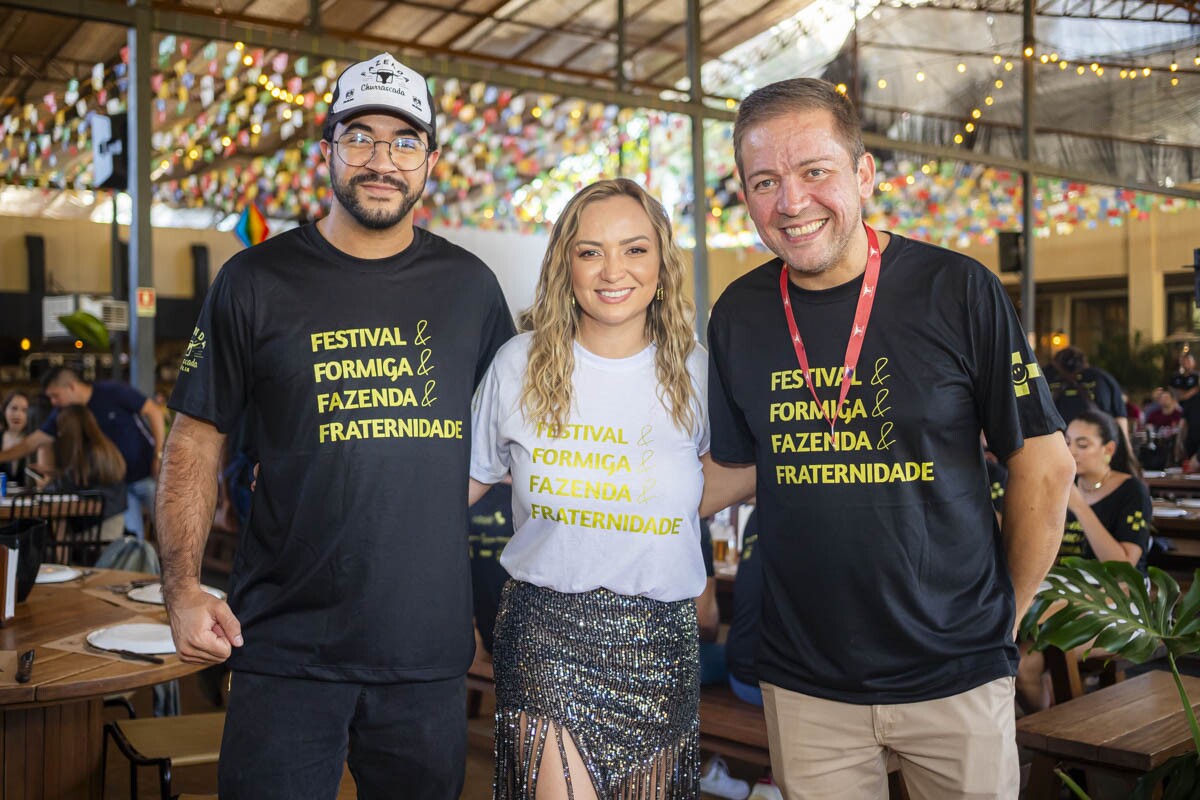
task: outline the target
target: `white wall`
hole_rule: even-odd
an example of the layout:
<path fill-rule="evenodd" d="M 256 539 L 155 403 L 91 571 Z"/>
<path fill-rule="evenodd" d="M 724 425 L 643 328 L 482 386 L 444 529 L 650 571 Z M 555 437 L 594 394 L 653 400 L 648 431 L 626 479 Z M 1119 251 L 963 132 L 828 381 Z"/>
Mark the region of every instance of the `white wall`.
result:
<path fill-rule="evenodd" d="M 496 274 L 514 317 L 531 305 L 543 257 L 548 244 L 549 236 L 545 234 L 525 234 L 514 232 L 492 231 L 470 228 L 430 227 L 431 231 L 468 250 L 484 261 Z"/>

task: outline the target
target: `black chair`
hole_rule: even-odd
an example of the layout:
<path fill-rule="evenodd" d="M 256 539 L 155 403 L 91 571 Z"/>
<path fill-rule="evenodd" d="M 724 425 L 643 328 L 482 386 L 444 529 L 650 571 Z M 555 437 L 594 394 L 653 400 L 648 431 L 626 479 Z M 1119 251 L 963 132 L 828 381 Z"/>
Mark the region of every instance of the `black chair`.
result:
<path fill-rule="evenodd" d="M 12 505 L 13 521 L 40 520 L 47 522 L 47 533 L 44 545 L 43 561 L 53 563 L 70 563 L 89 566 L 96 561 L 104 544 L 101 540 L 101 526 L 105 518 L 106 503 L 102 492 L 95 490 L 84 490 L 68 494 L 62 493 L 34 492 L 14 498 Z"/>

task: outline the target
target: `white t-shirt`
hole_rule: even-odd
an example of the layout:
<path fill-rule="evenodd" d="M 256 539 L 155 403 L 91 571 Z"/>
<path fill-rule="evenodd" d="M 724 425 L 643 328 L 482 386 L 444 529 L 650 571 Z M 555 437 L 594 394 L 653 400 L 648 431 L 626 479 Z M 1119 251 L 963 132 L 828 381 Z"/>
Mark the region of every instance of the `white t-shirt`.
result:
<path fill-rule="evenodd" d="M 654 345 L 623 360 L 599 357 L 574 344 L 573 406 L 569 421 L 561 432 L 546 424 L 527 423 L 520 402 L 532 334 L 524 334 L 510 340 L 498 352 L 474 399 L 471 477 L 491 485 L 512 471 L 514 535 L 505 548 L 500 561 L 513 578 L 568 594 L 603 588 L 624 595 L 674 601 L 697 597 L 706 585 L 701 553 L 698 512 L 703 483 L 699 458 L 709 447 L 706 394 L 707 354 L 698 345 L 686 364 L 696 393 L 696 431 L 679 431 L 659 397 Z"/>

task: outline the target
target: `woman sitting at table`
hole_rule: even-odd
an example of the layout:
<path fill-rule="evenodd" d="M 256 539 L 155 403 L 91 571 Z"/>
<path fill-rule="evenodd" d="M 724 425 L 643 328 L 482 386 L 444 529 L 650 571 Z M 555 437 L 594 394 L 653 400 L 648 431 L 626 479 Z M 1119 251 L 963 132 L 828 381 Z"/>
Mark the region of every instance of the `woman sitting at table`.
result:
<path fill-rule="evenodd" d="M 99 490 L 104 496 L 104 519 L 101 526 L 100 539 L 107 542 L 120 538 L 124 530 L 123 516 L 126 508 L 125 461 L 115 444 L 102 433 L 92 412 L 84 405 L 74 404 L 60 408 L 57 420 L 58 428 L 53 447 L 56 468 L 54 477 L 42 487 L 42 491 L 69 493 L 85 490 Z"/>
<path fill-rule="evenodd" d="M 1066 433 L 1069 448 L 1077 466 L 1077 477 L 1069 497 L 1067 519 L 1058 559 L 1075 556 L 1102 561 L 1124 561 L 1144 572 L 1153 504 L 1141 476 L 1141 468 L 1112 417 L 1102 411 L 1090 409 L 1079 414 L 1068 426 Z M 1028 713 L 1048 705 L 1044 692 L 1042 675 L 1045 665 L 1043 653 L 1028 652 L 1028 643 L 1023 643 L 1016 687 L 1018 699 Z"/>
<path fill-rule="evenodd" d="M 697 508 L 702 494 L 702 453 L 707 459 L 706 358 L 691 332 L 691 305 L 684 293 L 685 267 L 663 206 L 632 181 L 619 179 L 596 182 L 572 197 L 553 228 L 530 315 L 533 331 L 512 339 L 498 352 L 477 393 L 473 421 L 471 500 L 512 471 L 515 533 L 500 559 L 513 578 L 506 584 L 493 635 L 497 695 L 495 798 L 696 798 L 699 794 L 697 597 L 705 587 Z M 737 498 L 713 498 L 714 511 Z"/>
<path fill-rule="evenodd" d="M 32 430 L 30 423 L 30 397 L 25 392 L 17 390 L 9 393 L 4 399 L 0 416 L 0 450 L 7 450 L 21 442 Z M 25 457 L 14 461 L 0 463 L 0 472 L 7 474 L 9 482 L 20 482 L 24 480 Z"/>

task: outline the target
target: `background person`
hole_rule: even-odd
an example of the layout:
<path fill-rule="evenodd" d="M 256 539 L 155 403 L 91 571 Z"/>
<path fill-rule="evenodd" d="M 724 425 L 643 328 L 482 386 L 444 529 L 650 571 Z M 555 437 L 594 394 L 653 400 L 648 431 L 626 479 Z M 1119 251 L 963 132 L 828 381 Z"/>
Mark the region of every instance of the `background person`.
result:
<path fill-rule="evenodd" d="M 49 492 L 72 493 L 83 490 L 97 490 L 104 494 L 104 516 L 99 539 L 104 542 L 113 541 L 121 537 L 124 531 L 124 515 L 126 508 L 127 488 L 123 480 L 126 470 L 124 459 L 117 447 L 101 430 L 94 416 L 85 405 L 71 404 L 59 409 L 57 416 L 57 434 L 53 442 L 55 474 L 41 489 Z"/>
<path fill-rule="evenodd" d="M 159 468 L 165 434 L 165 422 L 161 408 L 128 384 L 112 381 L 87 382 L 71 367 L 59 366 L 50 370 L 43 380 L 43 390 L 54 409 L 41 427 L 16 445 L 0 453 L 0 462 L 24 457 L 42 448 L 47 454 L 46 463 L 53 457 L 51 445 L 57 433 L 57 418 L 60 409 L 73 404 L 85 405 L 95 418 L 100 429 L 121 453 L 126 465 L 124 480 L 127 492 L 124 528 L 140 538 L 144 536 L 143 510 L 151 515 L 154 509 L 155 477 Z"/>
<path fill-rule="evenodd" d="M 27 393 L 16 390 L 8 393 L 0 406 L 0 450 L 7 451 L 16 447 L 32 432 L 30 409 L 30 398 Z M 24 473 L 27 457 L 21 457 L 16 459 L 0 462 L 0 472 L 7 474 L 10 485 L 14 482 L 19 483 L 25 480 Z"/>
<path fill-rule="evenodd" d="M 1064 534 L 1058 558 L 1073 556 L 1104 561 L 1124 561 L 1145 572 L 1152 515 L 1151 498 L 1141 478 L 1141 469 L 1112 418 L 1095 409 L 1081 412 L 1066 430 L 1067 443 L 1076 465 L 1076 480 L 1071 489 Z M 1017 697 L 1028 714 L 1044 708 L 1050 703 L 1042 676 L 1046 668 L 1044 653 L 1030 651 L 1028 643 L 1022 642 L 1017 681 Z"/>

